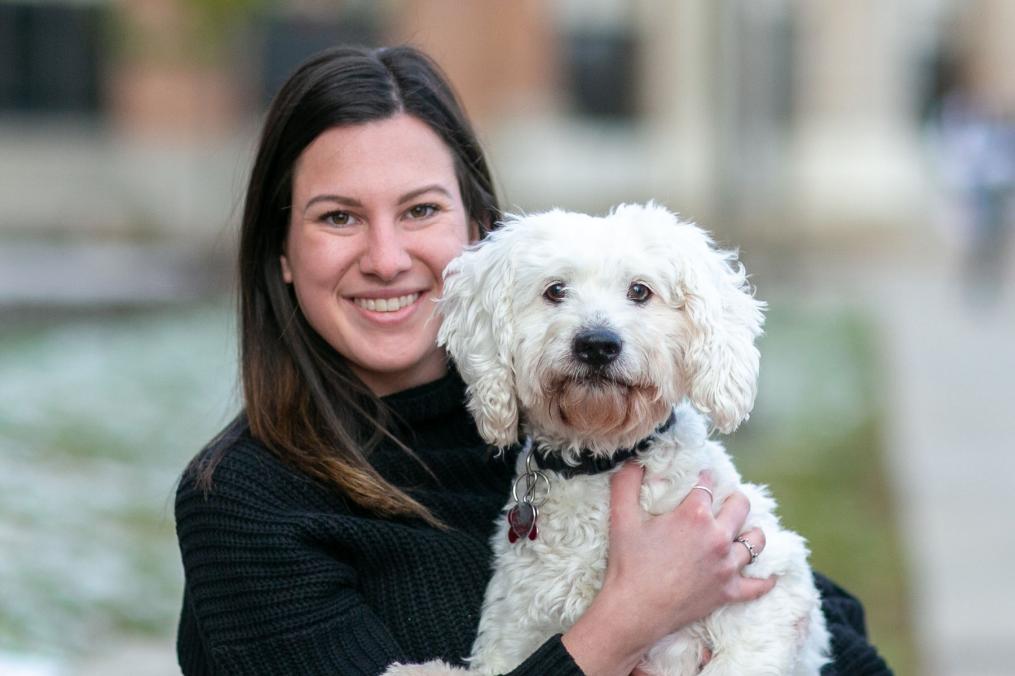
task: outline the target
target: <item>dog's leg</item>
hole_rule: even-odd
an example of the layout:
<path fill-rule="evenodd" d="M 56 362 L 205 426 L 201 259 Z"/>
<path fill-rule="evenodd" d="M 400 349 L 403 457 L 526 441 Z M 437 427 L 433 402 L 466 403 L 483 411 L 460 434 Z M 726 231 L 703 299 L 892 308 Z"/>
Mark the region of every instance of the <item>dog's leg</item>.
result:
<path fill-rule="evenodd" d="M 639 665 L 637 672 L 646 676 L 669 676 L 689 674 L 697 674 L 705 659 L 707 642 L 699 635 L 700 624 L 667 636 L 653 646 Z"/>
<path fill-rule="evenodd" d="M 797 668 L 794 676 L 808 676 L 819 673 L 822 666 L 830 662 L 830 636 L 826 626 L 825 620 L 820 608 L 820 604 L 816 604 L 809 616 L 801 620 L 797 628 L 801 649 L 798 657 Z"/>
<path fill-rule="evenodd" d="M 563 631 L 564 627 L 548 624 L 544 621 L 535 621 L 524 606 L 515 599 L 491 598 L 481 617 L 479 631 L 469 659 L 470 671 L 479 674 L 499 674 L 511 671 L 538 649 L 550 636 Z M 527 595 L 525 599 L 530 609 L 535 600 Z M 518 586 L 508 587 L 520 597 L 525 594 L 517 594 Z"/>
<path fill-rule="evenodd" d="M 801 560 L 780 578 L 773 590 L 754 602 L 723 607 L 706 620 L 709 635 L 713 637 L 716 648 L 711 660 L 701 672 L 703 676 L 817 676 L 822 665 L 827 662 L 828 635 L 820 609 L 820 599 L 805 561 Z"/>
<path fill-rule="evenodd" d="M 538 568 L 526 557 L 519 556 L 518 548 L 507 546 L 506 525 L 498 528 L 499 536 L 494 545 L 498 564 L 488 585 L 475 641 L 468 661 L 471 671 L 480 674 L 499 674 L 511 671 L 542 645 L 548 637 L 564 629 L 549 621 L 545 613 L 534 613 L 533 609 L 538 607 L 536 595 L 546 586 L 537 584 Z"/>

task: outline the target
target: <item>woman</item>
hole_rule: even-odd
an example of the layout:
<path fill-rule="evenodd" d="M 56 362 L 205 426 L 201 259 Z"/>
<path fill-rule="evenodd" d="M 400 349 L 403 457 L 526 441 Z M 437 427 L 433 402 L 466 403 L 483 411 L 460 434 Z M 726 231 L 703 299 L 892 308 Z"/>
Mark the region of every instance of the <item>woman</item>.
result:
<path fill-rule="evenodd" d="M 185 674 L 376 674 L 394 661 L 461 660 L 471 647 L 489 569 L 491 527 L 509 491 L 512 463 L 485 449 L 463 404 L 463 385 L 438 348 L 432 300 L 441 294 L 441 269 L 467 244 L 491 229 L 500 215 L 485 158 L 452 91 L 433 63 L 413 48 L 370 50 L 342 48 L 325 52 L 303 65 L 284 86 L 269 111 L 248 189 L 240 245 L 241 363 L 245 409 L 192 463 L 181 481 L 175 507 L 186 580 L 178 640 L 178 659 Z M 757 598 L 774 583 L 740 576 L 751 552 L 735 543 L 747 514 L 746 498 L 735 494 L 713 518 L 705 491 L 694 491 L 673 513 L 649 519 L 637 505 L 641 471 L 631 462 L 613 477 L 610 557 L 603 589 L 582 618 L 562 636 L 551 637 L 514 674 L 628 674 L 654 640 L 726 604 Z M 888 673 L 863 636 L 862 610 L 853 599 L 821 579 L 830 627 L 835 635 L 838 673 Z M 746 532 L 758 551 L 764 548 L 763 532 Z"/>

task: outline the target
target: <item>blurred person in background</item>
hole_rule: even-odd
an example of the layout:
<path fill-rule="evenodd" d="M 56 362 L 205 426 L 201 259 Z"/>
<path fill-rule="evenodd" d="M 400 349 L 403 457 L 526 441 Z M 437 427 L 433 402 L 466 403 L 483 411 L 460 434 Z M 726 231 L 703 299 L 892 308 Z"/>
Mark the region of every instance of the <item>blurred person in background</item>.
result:
<path fill-rule="evenodd" d="M 992 302 L 1002 293 L 1009 238 L 1015 216 L 1013 201 L 1015 194 L 1015 112 L 990 105 L 968 84 L 964 64 L 958 62 L 942 67 L 946 82 L 932 121 L 938 148 L 941 173 L 956 202 L 966 250 L 962 270 L 966 288 L 973 300 Z"/>
<path fill-rule="evenodd" d="M 404 47 L 374 50 L 336 47 L 307 61 L 286 82 L 269 111 L 247 191 L 239 250 L 241 363 L 245 410 L 191 462 L 181 478 L 176 501 L 177 531 L 186 580 L 176 649 L 184 674 L 378 674 L 393 662 L 420 662 L 436 658 L 459 663 L 470 651 L 490 570 L 490 537 L 513 480 L 512 458 L 494 457 L 482 441 L 464 404 L 464 385 L 435 343 L 434 299 L 440 296 L 443 266 L 497 224 L 500 212 L 486 160 L 454 93 L 435 65 L 417 50 Z M 742 577 L 751 553 L 735 543 L 749 508 L 743 495 L 731 496 L 713 518 L 704 491 L 695 491 L 671 514 L 624 521 L 640 525 L 612 531 L 604 586 L 586 613 L 562 635 L 552 636 L 512 674 L 628 674 L 654 640 L 725 605 L 759 597 L 775 582 Z M 842 589 L 817 576 L 835 652 L 826 674 L 891 674 L 866 637 L 862 606 Z M 630 462 L 614 475 L 611 498 L 614 512 L 637 513 L 642 470 Z M 746 534 L 763 551 L 763 532 Z"/>

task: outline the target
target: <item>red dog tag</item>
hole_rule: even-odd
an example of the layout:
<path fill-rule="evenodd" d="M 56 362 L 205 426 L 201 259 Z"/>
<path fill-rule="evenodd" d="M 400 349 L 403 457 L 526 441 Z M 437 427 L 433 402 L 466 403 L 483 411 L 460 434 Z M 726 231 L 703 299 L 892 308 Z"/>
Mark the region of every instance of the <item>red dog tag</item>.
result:
<path fill-rule="evenodd" d="M 537 535 L 537 529 L 536 525 L 537 513 L 535 506 L 528 502 L 523 502 L 518 503 L 508 511 L 508 517 L 509 528 L 508 535 L 509 542 L 514 543 L 519 539 L 527 537 L 531 540 L 535 540 Z"/>

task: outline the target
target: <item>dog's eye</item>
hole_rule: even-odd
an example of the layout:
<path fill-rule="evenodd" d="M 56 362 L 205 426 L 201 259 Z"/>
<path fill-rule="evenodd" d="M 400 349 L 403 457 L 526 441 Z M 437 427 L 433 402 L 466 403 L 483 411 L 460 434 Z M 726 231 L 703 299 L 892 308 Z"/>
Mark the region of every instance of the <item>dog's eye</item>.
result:
<path fill-rule="evenodd" d="M 627 298 L 639 304 L 647 302 L 652 295 L 651 289 L 646 285 L 639 282 L 635 282 L 628 288 Z"/>
<path fill-rule="evenodd" d="M 563 301 L 566 295 L 566 287 L 564 283 L 560 282 L 555 282 L 546 288 L 543 294 L 544 298 L 555 303 L 559 303 Z"/>

